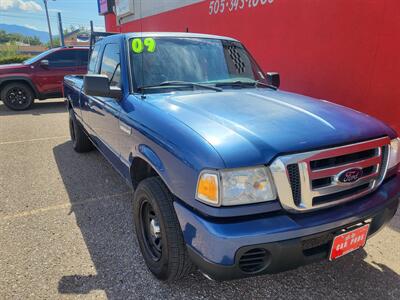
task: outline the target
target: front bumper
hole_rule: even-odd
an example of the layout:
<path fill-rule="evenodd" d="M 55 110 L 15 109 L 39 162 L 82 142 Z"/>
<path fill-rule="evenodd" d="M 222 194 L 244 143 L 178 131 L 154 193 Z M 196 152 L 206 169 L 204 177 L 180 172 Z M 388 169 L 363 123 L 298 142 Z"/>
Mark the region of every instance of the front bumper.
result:
<path fill-rule="evenodd" d="M 396 176 L 382 184 L 378 190 L 364 197 L 340 206 L 310 213 L 297 214 L 277 213 L 267 214 L 263 216 L 229 219 L 209 219 L 193 211 L 176 201 L 174 205 L 179 220 L 190 257 L 199 269 L 214 279 L 221 280 L 226 280 L 269 273 L 274 273 L 292 269 L 305 264 L 327 258 L 333 238 L 339 230 L 367 220 L 371 220 L 369 236 L 375 233 L 393 217 L 396 212 L 399 203 L 400 189 L 400 176 Z M 241 260 L 243 254 L 261 250 L 265 251 L 264 267 L 254 272 L 244 271 Z"/>

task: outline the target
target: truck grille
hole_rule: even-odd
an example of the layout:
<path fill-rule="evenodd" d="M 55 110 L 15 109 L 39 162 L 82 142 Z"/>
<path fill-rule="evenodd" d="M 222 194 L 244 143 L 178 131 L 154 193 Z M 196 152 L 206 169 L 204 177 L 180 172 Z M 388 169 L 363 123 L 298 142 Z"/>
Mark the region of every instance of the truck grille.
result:
<path fill-rule="evenodd" d="M 338 147 L 278 157 L 271 165 L 271 171 L 273 175 L 280 201 L 287 210 L 295 212 L 308 211 L 331 206 L 358 198 L 376 189 L 381 183 L 386 173 L 388 158 L 388 146 L 391 140 L 387 137 L 369 141 Z M 347 176 L 349 171 L 357 173 L 356 180 L 351 176 L 341 180 L 342 176 Z M 348 182 L 347 178 L 352 178 Z"/>

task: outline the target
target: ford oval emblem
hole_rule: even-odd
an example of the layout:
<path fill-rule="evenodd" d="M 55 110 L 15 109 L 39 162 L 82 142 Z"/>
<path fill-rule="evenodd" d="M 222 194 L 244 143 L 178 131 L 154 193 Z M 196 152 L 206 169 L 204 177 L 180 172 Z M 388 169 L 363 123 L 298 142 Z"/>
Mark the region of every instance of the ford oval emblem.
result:
<path fill-rule="evenodd" d="M 362 169 L 360 168 L 352 168 L 343 171 L 337 175 L 337 181 L 344 184 L 348 184 L 353 183 L 357 181 L 362 177 L 363 173 Z"/>

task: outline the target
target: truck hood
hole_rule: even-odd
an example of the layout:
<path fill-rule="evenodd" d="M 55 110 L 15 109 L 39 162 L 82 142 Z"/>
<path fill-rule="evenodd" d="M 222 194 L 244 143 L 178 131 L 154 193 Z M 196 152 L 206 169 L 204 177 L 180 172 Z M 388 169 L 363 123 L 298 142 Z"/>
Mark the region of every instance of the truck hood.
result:
<path fill-rule="evenodd" d="M 254 89 L 226 90 L 222 92 L 181 93 L 153 95 L 147 98 L 151 104 L 166 112 L 198 133 L 215 148 L 223 160 L 227 168 L 266 164 L 279 154 L 298 152 L 358 142 L 383 136 L 395 137 L 396 133 L 383 123 L 367 115 L 345 107 L 322 100 L 315 99 L 297 94 L 260 88 Z"/>

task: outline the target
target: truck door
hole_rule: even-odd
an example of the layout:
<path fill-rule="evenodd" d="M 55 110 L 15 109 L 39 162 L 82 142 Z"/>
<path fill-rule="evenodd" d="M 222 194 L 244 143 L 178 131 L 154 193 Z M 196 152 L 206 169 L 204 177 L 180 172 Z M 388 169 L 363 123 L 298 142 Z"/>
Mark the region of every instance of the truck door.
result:
<path fill-rule="evenodd" d="M 119 101 L 121 100 L 105 97 L 100 97 L 88 96 L 87 99 L 89 109 L 88 110 L 88 121 L 87 121 L 92 128 L 97 138 L 107 149 L 104 150 L 111 150 L 115 155 L 119 157 L 119 149 L 118 149 L 120 129 L 119 128 L 119 115 L 121 108 Z M 119 44 L 113 43 L 109 43 L 105 45 L 99 68 L 99 73 L 105 75 L 109 78 L 111 86 L 116 86 L 120 87 L 121 83 L 120 78 L 120 53 Z"/>
<path fill-rule="evenodd" d="M 87 68 L 87 73 L 90 74 L 98 74 L 99 70 L 100 60 L 99 58 L 101 53 L 102 48 L 102 44 L 97 42 L 91 54 L 90 60 L 89 64 Z M 86 96 L 82 91 L 80 94 L 80 103 L 82 118 L 88 130 L 89 135 L 90 134 L 94 133 L 93 132 L 92 126 L 89 121 L 90 115 L 90 110 L 88 100 L 88 96 Z"/>

